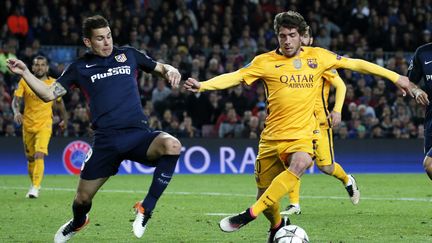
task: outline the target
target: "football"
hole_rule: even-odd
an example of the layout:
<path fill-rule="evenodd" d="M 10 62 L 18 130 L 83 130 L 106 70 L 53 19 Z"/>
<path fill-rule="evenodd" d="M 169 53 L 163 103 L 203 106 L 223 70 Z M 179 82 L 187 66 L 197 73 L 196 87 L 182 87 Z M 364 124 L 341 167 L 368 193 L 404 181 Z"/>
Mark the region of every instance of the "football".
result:
<path fill-rule="evenodd" d="M 288 225 L 283 227 L 277 231 L 273 240 L 273 242 L 278 243 L 309 243 L 309 239 L 307 234 L 305 230 L 302 228 L 296 225 Z"/>

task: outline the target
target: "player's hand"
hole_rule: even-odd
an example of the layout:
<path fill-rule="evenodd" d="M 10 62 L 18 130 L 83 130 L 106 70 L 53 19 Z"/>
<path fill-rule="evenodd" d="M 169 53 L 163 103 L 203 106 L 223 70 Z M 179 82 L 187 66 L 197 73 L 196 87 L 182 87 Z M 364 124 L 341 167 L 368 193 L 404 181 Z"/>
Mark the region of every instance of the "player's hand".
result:
<path fill-rule="evenodd" d="M 411 91 L 411 87 L 410 82 L 407 76 L 400 75 L 398 80 L 396 81 L 395 85 L 402 91 L 402 95 L 405 96 L 408 94 L 412 97 L 414 98 L 414 96 Z"/>
<path fill-rule="evenodd" d="M 60 121 L 58 125 L 60 126 L 58 127 L 62 130 L 60 131 L 63 131 L 67 129 L 68 121 L 67 120 L 63 120 L 61 121 Z"/>
<path fill-rule="evenodd" d="M 332 123 L 332 127 L 338 126 L 341 122 L 341 113 L 334 111 L 332 111 L 330 115 L 329 115 L 331 119 Z"/>
<path fill-rule="evenodd" d="M 9 59 L 6 60 L 8 61 L 6 61 L 8 69 L 12 72 L 18 75 L 20 75 L 22 76 L 28 69 L 26 65 L 20 60 L 13 58 Z"/>
<path fill-rule="evenodd" d="M 429 105 L 428 95 L 422 89 L 418 88 L 413 88 L 411 90 L 417 103 L 423 105 Z"/>
<path fill-rule="evenodd" d="M 22 123 L 22 118 L 23 120 L 22 115 L 21 113 L 18 113 L 14 115 L 14 121 L 19 125 L 23 124 Z"/>
<path fill-rule="evenodd" d="M 199 90 L 201 86 L 200 82 L 193 78 L 188 78 L 185 82 L 183 86 L 186 90 L 193 92 L 199 92 Z"/>
<path fill-rule="evenodd" d="M 181 75 L 177 69 L 171 66 L 170 66 L 168 70 L 165 74 L 165 76 L 168 81 L 171 85 L 173 87 L 178 87 L 181 79 Z"/>

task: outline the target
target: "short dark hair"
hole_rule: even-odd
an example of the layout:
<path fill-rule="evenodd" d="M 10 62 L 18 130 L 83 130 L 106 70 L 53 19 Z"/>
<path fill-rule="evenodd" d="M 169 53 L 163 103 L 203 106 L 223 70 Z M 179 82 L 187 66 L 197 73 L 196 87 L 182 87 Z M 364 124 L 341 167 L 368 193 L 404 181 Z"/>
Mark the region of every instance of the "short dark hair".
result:
<path fill-rule="evenodd" d="M 40 55 L 38 55 L 33 58 L 33 62 L 35 62 L 37 60 L 45 60 L 48 65 L 48 61 L 47 57 Z"/>
<path fill-rule="evenodd" d="M 84 38 L 91 38 L 92 34 L 92 30 L 95 29 L 102 28 L 110 26 L 109 25 L 108 21 L 103 17 L 100 15 L 96 15 L 89 17 L 84 20 L 82 26 L 82 33 Z"/>
<path fill-rule="evenodd" d="M 279 32 L 280 27 L 283 27 L 291 29 L 292 28 L 296 28 L 300 35 L 304 35 L 306 30 L 307 30 L 307 24 L 305 20 L 301 14 L 295 11 L 290 10 L 286 12 L 282 12 L 276 15 L 274 21 L 274 29 L 277 35 Z"/>

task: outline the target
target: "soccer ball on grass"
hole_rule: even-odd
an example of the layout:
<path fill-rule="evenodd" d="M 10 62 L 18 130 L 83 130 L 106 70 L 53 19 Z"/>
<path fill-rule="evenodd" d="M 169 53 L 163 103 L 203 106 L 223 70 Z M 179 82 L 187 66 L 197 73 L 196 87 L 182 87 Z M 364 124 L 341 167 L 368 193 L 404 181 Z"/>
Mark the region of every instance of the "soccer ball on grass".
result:
<path fill-rule="evenodd" d="M 309 243 L 309 239 L 307 234 L 304 229 L 296 225 L 287 225 L 278 230 L 275 235 L 273 242 L 278 243 Z"/>

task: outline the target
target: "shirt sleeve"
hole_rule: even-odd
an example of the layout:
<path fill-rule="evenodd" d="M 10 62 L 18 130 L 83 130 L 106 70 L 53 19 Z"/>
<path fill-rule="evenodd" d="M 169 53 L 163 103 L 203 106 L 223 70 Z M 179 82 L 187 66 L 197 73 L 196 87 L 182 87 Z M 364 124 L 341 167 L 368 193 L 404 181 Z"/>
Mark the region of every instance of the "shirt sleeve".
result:
<path fill-rule="evenodd" d="M 18 86 L 16 90 L 14 92 L 14 96 L 19 97 L 23 97 L 24 93 L 24 87 L 23 82 L 26 82 L 22 79 L 21 79 L 18 84 Z"/>
<path fill-rule="evenodd" d="M 237 85 L 243 82 L 249 85 L 256 81 L 258 79 L 262 77 L 262 70 L 259 60 L 256 56 L 252 62 L 248 64 L 244 67 L 234 72 L 229 73 L 220 75 L 213 78 L 207 81 L 201 83 L 200 91 L 213 90 L 217 90 L 229 88 Z"/>
<path fill-rule="evenodd" d="M 250 85 L 257 80 L 263 77 L 264 71 L 263 60 L 262 56 L 257 56 L 248 64 L 242 68 L 238 70 L 239 73 L 242 77 L 244 81 L 247 85 Z"/>
<path fill-rule="evenodd" d="M 343 80 L 341 79 L 336 70 L 332 70 L 326 71 L 323 75 L 324 79 L 328 81 L 330 84 L 336 88 L 335 100 L 335 104 L 333 110 L 334 111 L 341 113 L 345 98 L 346 92 L 346 86 Z"/>
<path fill-rule="evenodd" d="M 421 64 L 421 63 L 419 60 L 419 54 L 418 56 L 419 49 L 417 49 L 411 61 L 410 62 L 410 66 L 409 64 L 407 75 L 410 80 L 411 81 L 417 84 L 420 82 L 423 76 L 423 70 Z"/>
<path fill-rule="evenodd" d="M 72 85 L 76 84 L 77 81 L 79 77 L 76 68 L 76 67 L 73 62 L 72 64 L 68 65 L 63 72 L 56 82 L 60 83 L 65 89 L 69 89 Z"/>
<path fill-rule="evenodd" d="M 134 48 L 131 48 L 133 54 L 139 68 L 140 69 L 144 70 L 146 72 L 150 72 L 154 71 L 155 68 L 157 63 L 145 53 Z"/>
<path fill-rule="evenodd" d="M 382 67 L 376 64 L 360 59 L 354 59 L 340 56 L 325 49 L 320 48 L 321 50 L 320 52 L 321 60 L 325 60 L 326 66 L 327 64 L 327 69 L 336 68 L 334 69 L 341 68 L 348 69 L 354 71 L 362 73 L 369 74 L 381 77 L 388 79 L 394 83 L 399 79 L 400 75 L 397 73 Z"/>
<path fill-rule="evenodd" d="M 235 86 L 239 84 L 243 81 L 243 78 L 239 71 L 219 75 L 207 81 L 203 82 L 201 82 L 200 91 L 199 89 L 200 92 L 210 90 L 217 90 L 226 89 Z"/>

